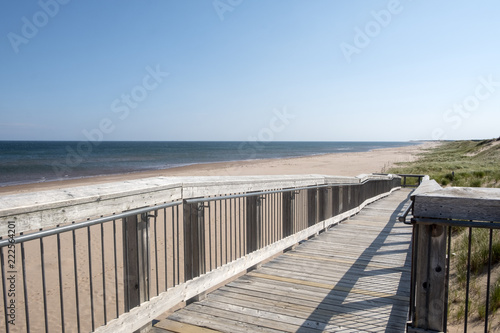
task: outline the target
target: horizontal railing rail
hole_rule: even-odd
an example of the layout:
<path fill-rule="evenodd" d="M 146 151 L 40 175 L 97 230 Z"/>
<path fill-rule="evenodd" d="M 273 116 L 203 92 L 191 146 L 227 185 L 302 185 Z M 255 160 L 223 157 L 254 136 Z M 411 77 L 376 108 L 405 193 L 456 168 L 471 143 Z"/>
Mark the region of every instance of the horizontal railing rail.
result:
<path fill-rule="evenodd" d="M 413 210 L 414 206 L 413 204 L 415 196 L 420 193 L 424 193 L 441 188 L 434 180 L 430 180 L 430 177 L 427 175 L 424 176 L 420 175 L 416 175 L 419 179 L 418 188 L 413 191 L 410 199 L 410 203 L 400 215 L 398 215 L 398 220 L 407 224 L 411 224 L 411 222 L 407 221 L 407 217 Z"/>
<path fill-rule="evenodd" d="M 127 332 L 139 329 L 170 308 L 205 292 L 220 283 L 299 242 L 358 212 L 362 207 L 400 187 L 401 179 L 391 175 L 366 175 L 358 177 L 294 176 L 280 177 L 237 177 L 161 178 L 0 197 L 0 254 L 2 283 L 0 302 L 4 309 L 0 324 L 8 332 L 13 328 L 29 331 L 66 331 Z"/>
<path fill-rule="evenodd" d="M 492 281 L 492 268 L 499 262 L 493 262 L 493 246 L 500 246 L 496 230 L 500 229 L 500 189 L 480 188 L 441 188 L 435 181 L 426 181 L 412 194 L 413 206 L 413 216 L 411 220 L 413 225 L 412 264 L 412 278 L 410 304 L 410 319 L 407 332 L 447 332 L 450 314 L 454 313 L 454 325 L 463 327 L 463 331 L 467 333 L 471 312 L 472 299 L 479 300 L 476 306 L 479 315 L 478 321 L 483 321 L 485 333 L 490 331 L 490 320 L 497 310 L 490 308 L 491 289 L 499 282 Z M 485 274 L 486 280 L 484 284 L 480 278 L 471 285 L 471 280 L 474 274 Z M 450 301 L 450 285 L 453 278 L 453 287 L 460 288 L 453 291 L 453 299 Z M 479 252 L 485 253 L 486 258 L 478 259 Z M 450 304 L 458 308 L 457 312 L 450 308 Z M 487 261 L 484 267 L 480 266 L 483 259 Z M 483 239 L 482 243 L 473 239 Z M 475 296 L 470 295 L 474 288 Z M 476 320 L 475 327 L 479 324 Z"/>
<path fill-rule="evenodd" d="M 427 176 L 426 175 L 412 174 L 398 174 L 399 177 L 401 177 L 402 181 L 401 185 L 403 188 L 408 187 L 413 187 L 417 188 Z M 409 178 L 410 179 L 415 179 L 415 182 L 411 184 L 408 183 Z"/>
<path fill-rule="evenodd" d="M 18 244 L 32 240 L 55 235 L 65 232 L 79 229 L 103 223 L 130 217 L 134 215 L 138 215 L 161 209 L 168 208 L 182 204 L 182 201 L 176 201 L 170 203 L 134 210 L 119 214 L 78 223 L 59 227 L 59 226 L 55 228 L 31 233 L 27 235 L 22 235 L 15 237 L 11 242 L 11 239 L 6 239 L 0 240 L 0 248 L 7 246 L 14 241 Z"/>

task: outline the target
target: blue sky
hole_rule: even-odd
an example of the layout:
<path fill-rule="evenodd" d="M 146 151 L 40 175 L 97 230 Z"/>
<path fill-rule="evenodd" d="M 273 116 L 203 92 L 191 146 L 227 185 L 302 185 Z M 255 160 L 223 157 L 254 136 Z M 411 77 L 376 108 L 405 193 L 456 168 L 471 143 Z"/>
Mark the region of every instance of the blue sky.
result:
<path fill-rule="evenodd" d="M 460 139 L 500 137 L 500 46 L 498 42 L 500 1 L 388 1 L 308 0 L 174 0 L 108 1 L 43 0 L 37 1 L 4 1 L 0 6 L 0 140 L 225 140 L 398 141 L 422 139 Z"/>

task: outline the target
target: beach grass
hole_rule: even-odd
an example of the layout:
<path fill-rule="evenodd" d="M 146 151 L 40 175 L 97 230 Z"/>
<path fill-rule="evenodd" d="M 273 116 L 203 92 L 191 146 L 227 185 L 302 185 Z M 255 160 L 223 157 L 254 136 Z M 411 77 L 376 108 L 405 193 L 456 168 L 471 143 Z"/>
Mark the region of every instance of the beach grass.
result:
<path fill-rule="evenodd" d="M 447 142 L 435 148 L 432 148 L 421 153 L 417 161 L 411 162 L 398 163 L 388 171 L 391 173 L 406 174 L 426 174 L 443 186 L 472 187 L 500 187 L 500 138 L 496 139 Z"/>

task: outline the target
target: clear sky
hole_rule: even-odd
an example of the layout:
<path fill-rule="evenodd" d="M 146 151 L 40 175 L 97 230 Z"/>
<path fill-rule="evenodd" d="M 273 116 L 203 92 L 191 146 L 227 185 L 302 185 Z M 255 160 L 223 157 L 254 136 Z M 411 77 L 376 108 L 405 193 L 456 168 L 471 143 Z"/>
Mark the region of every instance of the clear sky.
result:
<path fill-rule="evenodd" d="M 2 1 L 0 8 L 0 140 L 204 140 L 399 141 L 423 139 L 458 139 L 500 137 L 500 2 L 496 0 L 473 1 L 375 0 L 61 0 L 22 1 Z"/>

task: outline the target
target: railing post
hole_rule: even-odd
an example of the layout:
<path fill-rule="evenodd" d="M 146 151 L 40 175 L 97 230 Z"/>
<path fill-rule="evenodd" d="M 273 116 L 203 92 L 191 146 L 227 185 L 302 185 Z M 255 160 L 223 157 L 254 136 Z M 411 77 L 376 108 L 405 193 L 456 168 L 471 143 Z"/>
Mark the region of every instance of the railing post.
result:
<path fill-rule="evenodd" d="M 413 325 L 409 328 L 408 332 L 418 332 L 415 329 L 443 332 L 445 328 L 444 326 L 447 306 L 445 297 L 446 285 L 446 249 L 447 227 L 439 225 L 426 225 L 416 224 L 414 238 L 416 242 L 414 245 L 415 257 L 414 255 L 415 297 L 414 304 L 409 305 L 414 307 L 413 317 L 412 319 Z"/>
<path fill-rule="evenodd" d="M 331 189 L 331 202 L 332 216 L 335 216 L 339 214 L 340 213 L 339 208 L 339 197 L 340 199 L 339 190 L 339 186 L 332 186 Z"/>
<path fill-rule="evenodd" d="M 307 211 L 308 221 L 307 226 L 311 226 L 315 225 L 318 221 L 318 206 L 317 208 L 318 200 L 318 189 L 314 188 L 316 189 L 311 189 L 307 190 Z"/>
<path fill-rule="evenodd" d="M 123 219 L 124 226 L 123 241 L 124 267 L 125 271 L 124 274 L 125 279 L 124 283 L 125 289 L 125 306 L 129 310 L 137 306 L 149 299 L 149 254 L 148 227 L 148 214 L 141 214 L 139 220 L 137 214 Z"/>
<path fill-rule="evenodd" d="M 331 197 L 331 187 L 326 187 L 328 188 L 323 188 L 318 191 L 318 195 L 319 209 L 319 221 L 323 221 L 332 217 L 333 216 L 332 212 Z"/>
<path fill-rule="evenodd" d="M 246 198 L 247 212 L 246 211 L 247 222 L 247 253 L 250 253 L 260 248 L 261 244 L 261 238 L 260 205 L 260 197 L 256 196 L 250 196 Z"/>
<path fill-rule="evenodd" d="M 295 198 L 294 192 L 283 192 L 282 220 L 283 218 L 282 226 L 282 230 L 283 238 L 287 237 L 293 234 L 294 216 L 293 217 L 294 196 Z"/>
<path fill-rule="evenodd" d="M 344 213 L 345 209 L 344 202 L 345 197 L 344 192 L 345 192 L 344 190 L 345 186 L 339 186 L 338 189 L 338 214 L 340 214 Z"/>
<path fill-rule="evenodd" d="M 196 203 L 190 204 L 184 202 L 184 258 L 185 280 L 189 280 L 199 276 L 205 272 L 205 259 L 203 255 L 205 246 L 204 237 L 204 221 L 203 204 Z"/>

